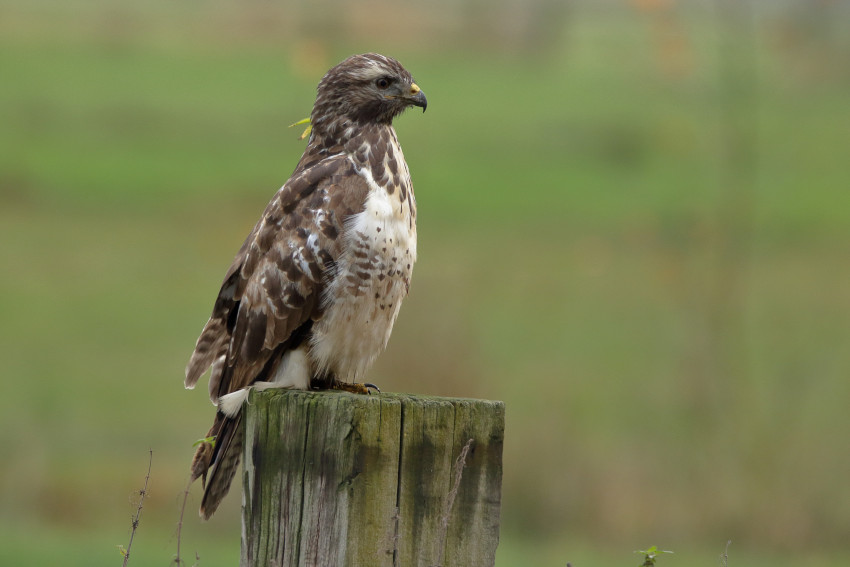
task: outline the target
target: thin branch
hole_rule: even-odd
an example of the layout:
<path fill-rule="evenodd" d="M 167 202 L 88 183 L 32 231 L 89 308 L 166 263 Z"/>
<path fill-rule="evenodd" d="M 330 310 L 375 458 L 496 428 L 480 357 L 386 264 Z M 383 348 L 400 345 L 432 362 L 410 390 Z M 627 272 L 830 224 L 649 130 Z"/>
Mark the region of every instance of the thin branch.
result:
<path fill-rule="evenodd" d="M 183 498 L 176 532 L 177 547 L 176 558 L 171 562 L 179 567 L 183 564 L 181 557 L 181 540 L 185 509 L 193 480 L 190 479 L 186 486 L 183 494 Z"/>
<path fill-rule="evenodd" d="M 728 551 L 729 547 L 732 542 L 731 538 L 727 542 L 725 550 L 720 556 L 720 562 L 722 567 L 728 567 Z"/>
<path fill-rule="evenodd" d="M 127 548 L 121 551 L 124 557 L 123 567 L 127 566 L 129 560 L 131 548 L 136 531 L 138 527 L 145 497 L 147 495 L 151 469 L 152 465 L 152 449 L 149 449 L 149 465 L 145 480 L 143 489 L 139 493 L 140 496 L 136 512 L 132 522 L 132 529 Z"/>

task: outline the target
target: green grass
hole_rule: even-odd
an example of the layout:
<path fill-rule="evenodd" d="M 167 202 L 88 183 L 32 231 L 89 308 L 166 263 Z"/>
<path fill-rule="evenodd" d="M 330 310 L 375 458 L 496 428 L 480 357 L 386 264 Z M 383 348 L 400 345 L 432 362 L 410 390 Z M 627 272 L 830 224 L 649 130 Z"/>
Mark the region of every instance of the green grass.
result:
<path fill-rule="evenodd" d="M 654 543 L 677 552 L 658 561 L 662 565 L 713 565 L 729 537 L 731 565 L 846 565 L 850 458 L 846 449 L 850 320 L 850 195 L 848 78 L 837 67 L 819 75 L 777 46 L 769 18 L 760 27 L 755 107 L 741 125 L 726 123 L 711 20 L 694 10 L 682 12 L 695 62 L 690 73 L 672 77 L 659 72 L 648 16 L 576 7 L 568 37 L 537 58 L 520 50 L 496 57 L 472 48 L 466 55 L 389 41 L 335 46 L 329 60 L 374 47 L 400 55 L 429 96 L 429 111 L 405 115 L 396 123 L 418 192 L 420 252 L 414 283 L 388 350 L 371 374 L 385 390 L 504 399 L 508 405 L 500 565 L 620 565 L 640 562 L 631 552 Z M 289 56 L 300 48 L 267 29 L 216 39 L 238 22 L 250 21 L 250 9 L 218 7 L 200 15 L 172 3 L 120 4 L 116 14 L 91 1 L 68 13 L 58 2 L 12 3 L 0 24 L 0 266 L 0 342 L 4 365 L 0 425 L 8 434 L 0 473 L 0 564 L 98 564 L 121 560 L 116 545 L 127 543 L 133 492 L 142 486 L 148 447 L 155 449 L 152 483 L 131 565 L 166 564 L 175 548 L 172 532 L 193 441 L 204 434 L 212 413 L 204 391 L 184 392 L 181 373 L 230 259 L 266 202 L 291 171 L 304 145 L 287 125 L 307 114 L 321 68 L 307 72 Z M 201 524 L 190 511 L 184 546 L 201 554 L 201 565 L 233 565 L 238 555 L 238 496 L 233 495 L 212 523 Z M 736 173 L 724 151 L 751 125 L 756 131 L 755 171 Z M 841 44 L 825 42 L 818 62 L 840 60 Z M 124 28 L 99 24 L 124 12 Z"/>

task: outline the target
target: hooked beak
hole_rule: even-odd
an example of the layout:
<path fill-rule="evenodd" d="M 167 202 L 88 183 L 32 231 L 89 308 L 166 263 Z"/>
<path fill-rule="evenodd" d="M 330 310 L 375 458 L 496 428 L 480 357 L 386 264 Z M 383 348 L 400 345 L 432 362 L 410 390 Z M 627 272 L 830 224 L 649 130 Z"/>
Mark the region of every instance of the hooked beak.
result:
<path fill-rule="evenodd" d="M 410 88 L 409 93 L 405 98 L 408 100 L 411 105 L 422 107 L 424 113 L 427 107 L 427 99 L 424 93 L 416 83 L 412 83 Z"/>

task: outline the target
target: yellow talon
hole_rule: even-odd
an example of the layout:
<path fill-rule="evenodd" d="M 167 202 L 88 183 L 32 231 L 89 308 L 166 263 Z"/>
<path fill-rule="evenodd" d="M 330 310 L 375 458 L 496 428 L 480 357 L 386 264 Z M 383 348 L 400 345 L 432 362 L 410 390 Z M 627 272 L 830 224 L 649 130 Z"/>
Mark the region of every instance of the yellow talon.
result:
<path fill-rule="evenodd" d="M 331 389 L 339 390 L 357 394 L 371 394 L 371 390 L 374 390 L 380 394 L 380 390 L 376 385 L 369 383 L 358 383 L 336 382 L 331 387 Z"/>

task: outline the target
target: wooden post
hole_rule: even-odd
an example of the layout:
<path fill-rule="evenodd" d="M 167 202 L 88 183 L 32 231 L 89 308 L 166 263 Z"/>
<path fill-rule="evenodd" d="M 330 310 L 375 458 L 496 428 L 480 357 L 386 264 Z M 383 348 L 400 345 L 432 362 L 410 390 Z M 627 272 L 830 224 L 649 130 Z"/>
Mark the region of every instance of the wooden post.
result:
<path fill-rule="evenodd" d="M 505 405 L 501 402 L 394 394 L 354 395 L 342 392 L 268 391 L 251 393 L 245 411 L 245 442 L 241 567 L 326 567 L 493 566 L 498 543 Z"/>

